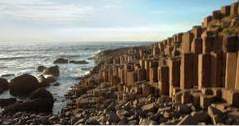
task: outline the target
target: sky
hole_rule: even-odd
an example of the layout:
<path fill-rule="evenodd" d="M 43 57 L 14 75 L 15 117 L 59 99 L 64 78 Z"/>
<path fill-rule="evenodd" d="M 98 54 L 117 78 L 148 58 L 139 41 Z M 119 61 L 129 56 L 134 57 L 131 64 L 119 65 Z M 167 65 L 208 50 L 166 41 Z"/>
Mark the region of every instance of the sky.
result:
<path fill-rule="evenodd" d="M 0 42 L 81 42 L 104 41 L 158 41 L 177 33 L 189 30 L 192 26 L 200 24 L 204 17 L 211 14 L 213 10 L 219 9 L 224 5 L 231 4 L 233 0 L 0 0 Z"/>

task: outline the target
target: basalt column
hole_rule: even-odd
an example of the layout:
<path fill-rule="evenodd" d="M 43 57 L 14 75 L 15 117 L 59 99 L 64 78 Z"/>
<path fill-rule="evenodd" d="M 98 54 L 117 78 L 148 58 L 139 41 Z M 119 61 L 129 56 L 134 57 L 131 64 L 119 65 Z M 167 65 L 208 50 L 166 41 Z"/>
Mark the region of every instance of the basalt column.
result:
<path fill-rule="evenodd" d="M 211 75 L 210 65 L 211 61 L 211 55 L 209 54 L 200 54 L 198 57 L 198 89 L 206 88 L 211 87 L 211 81 L 210 83 Z"/>
<path fill-rule="evenodd" d="M 180 88 L 183 89 L 190 89 L 194 87 L 192 86 L 196 83 L 195 80 L 195 73 L 196 69 L 195 64 L 195 59 L 196 55 L 192 53 L 186 53 L 188 54 L 183 54 L 182 56 L 180 70 L 181 74 L 180 72 Z"/>
<path fill-rule="evenodd" d="M 230 89 L 235 89 L 236 76 L 237 64 L 237 53 L 227 53 L 226 64 L 226 68 L 225 83 L 225 88 Z"/>
<path fill-rule="evenodd" d="M 169 95 L 169 67 L 167 66 L 162 66 L 158 68 L 159 75 L 160 81 L 159 82 L 160 94 L 165 95 Z"/>
<path fill-rule="evenodd" d="M 168 60 L 169 72 L 169 82 L 170 96 L 174 95 L 173 94 L 173 89 L 175 88 L 179 88 L 180 86 L 180 65 L 181 61 L 178 59 L 170 59 Z"/>

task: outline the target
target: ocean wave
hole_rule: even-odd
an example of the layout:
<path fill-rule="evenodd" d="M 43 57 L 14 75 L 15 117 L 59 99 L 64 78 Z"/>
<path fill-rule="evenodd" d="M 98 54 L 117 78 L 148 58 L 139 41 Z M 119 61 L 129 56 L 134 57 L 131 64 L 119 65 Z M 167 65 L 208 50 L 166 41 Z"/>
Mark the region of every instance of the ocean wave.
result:
<path fill-rule="evenodd" d="M 35 59 L 38 58 L 45 58 L 49 56 L 41 56 L 37 55 L 33 55 L 31 56 L 16 56 L 4 57 L 0 57 L 0 60 L 13 60 L 22 59 L 35 58 Z"/>

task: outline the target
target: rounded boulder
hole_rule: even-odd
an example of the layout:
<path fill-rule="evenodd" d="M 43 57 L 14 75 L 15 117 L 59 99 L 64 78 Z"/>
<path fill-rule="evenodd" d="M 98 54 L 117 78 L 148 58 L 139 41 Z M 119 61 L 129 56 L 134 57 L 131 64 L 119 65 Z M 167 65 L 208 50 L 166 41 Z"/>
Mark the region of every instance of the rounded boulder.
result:
<path fill-rule="evenodd" d="M 21 75 L 15 78 L 10 81 L 10 94 L 14 95 L 15 96 L 24 96 L 28 95 L 35 90 L 39 88 L 39 83 L 36 77 L 33 76 L 28 74 L 24 74 L 22 75 Z"/>

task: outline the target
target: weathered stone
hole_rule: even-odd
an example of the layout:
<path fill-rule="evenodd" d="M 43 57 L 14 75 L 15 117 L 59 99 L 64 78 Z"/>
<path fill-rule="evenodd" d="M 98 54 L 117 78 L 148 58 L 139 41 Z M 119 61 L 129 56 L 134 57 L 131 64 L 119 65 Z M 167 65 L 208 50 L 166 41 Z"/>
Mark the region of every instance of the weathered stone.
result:
<path fill-rule="evenodd" d="M 209 107 L 207 106 L 209 106 L 213 103 L 217 101 L 217 97 L 212 95 L 201 95 L 200 98 L 200 104 L 201 108 L 205 109 Z"/>
<path fill-rule="evenodd" d="M 234 89 L 235 87 L 236 76 L 237 62 L 236 64 L 237 60 L 237 53 L 227 53 L 226 63 L 226 67 L 225 80 L 225 88 L 230 89 Z"/>
<path fill-rule="evenodd" d="M 195 54 L 189 53 L 187 54 L 183 54 L 182 56 L 180 70 L 181 71 L 180 76 L 180 88 L 183 89 L 189 89 L 194 87 L 192 86 L 196 83 L 195 81 L 195 77 L 196 79 L 195 74 L 196 69 L 195 62 L 195 58 L 196 58 Z"/>
<path fill-rule="evenodd" d="M 211 80 L 210 78 L 211 86 L 214 87 L 224 87 L 225 81 L 225 74 L 224 76 L 225 70 L 225 61 L 224 54 L 221 52 L 212 52 L 211 55 L 211 65 L 210 63 L 211 71 L 210 69 L 211 76 L 210 74 Z"/>
<path fill-rule="evenodd" d="M 127 71 L 127 72 L 126 76 L 127 74 L 126 79 L 126 84 L 129 85 L 134 85 L 136 81 L 136 79 L 135 72 L 133 71 Z"/>
<path fill-rule="evenodd" d="M 193 119 L 191 115 L 187 115 L 176 125 L 196 125 L 197 124 Z"/>
<path fill-rule="evenodd" d="M 67 60 L 69 59 L 59 58 L 57 59 L 52 63 L 57 64 L 66 64 L 70 61 Z"/>
<path fill-rule="evenodd" d="M 233 52 L 237 52 L 239 48 L 238 37 L 239 36 L 233 35 L 231 36 L 224 36 L 223 39 L 223 50 L 226 52 L 232 53 Z"/>
<path fill-rule="evenodd" d="M 54 100 L 52 94 L 44 89 L 45 88 L 41 88 L 39 89 L 38 89 L 31 94 L 30 100 L 26 101 L 22 103 L 16 103 L 8 106 L 4 109 L 4 113 L 8 113 L 23 112 L 52 112 L 53 104 L 54 104 Z"/>
<path fill-rule="evenodd" d="M 29 94 L 35 90 L 40 87 L 38 80 L 37 80 L 34 76 L 26 74 L 22 74 L 24 75 L 21 75 L 15 78 L 10 81 L 10 94 L 14 95 L 15 96 L 25 96 Z"/>
<path fill-rule="evenodd" d="M 42 66 L 38 66 L 37 69 L 38 72 L 42 72 L 48 67 Z"/>
<path fill-rule="evenodd" d="M 150 83 L 153 83 L 158 82 L 158 62 L 151 62 L 150 65 L 150 70 L 149 73 L 150 71 L 149 76 Z"/>
<path fill-rule="evenodd" d="M 232 4 L 231 7 L 231 13 L 230 11 L 231 16 L 234 16 L 232 17 L 237 16 L 239 15 L 239 3 L 237 2 L 236 2 Z"/>
<path fill-rule="evenodd" d="M 178 112 L 181 114 L 190 114 L 192 111 L 190 107 L 188 105 L 184 104 L 180 104 L 176 106 L 177 113 Z"/>
<path fill-rule="evenodd" d="M 146 112 L 153 112 L 157 111 L 157 108 L 155 103 L 149 103 L 151 104 L 147 104 L 141 107 L 142 110 Z"/>
<path fill-rule="evenodd" d="M 212 15 L 213 19 L 220 19 L 224 16 L 223 15 L 220 10 L 217 10 L 213 11 Z"/>
<path fill-rule="evenodd" d="M 200 112 L 192 112 L 191 115 L 193 120 L 198 123 L 201 122 L 210 122 L 211 120 L 207 112 L 203 111 L 198 111 Z"/>
<path fill-rule="evenodd" d="M 221 9 L 221 13 L 225 16 L 230 16 L 230 11 L 231 7 L 229 6 L 223 6 Z"/>
<path fill-rule="evenodd" d="M 79 61 L 71 61 L 68 63 L 77 64 L 88 64 L 90 63 L 85 60 L 81 60 Z"/>
<path fill-rule="evenodd" d="M 54 67 L 50 67 L 44 70 L 43 73 L 45 75 L 52 75 L 57 77 L 57 75 L 58 77 L 60 73 L 59 68 L 58 66 L 52 66 Z"/>
<path fill-rule="evenodd" d="M 214 125 L 218 125 L 216 124 L 222 123 L 223 125 L 223 113 L 219 110 L 214 107 L 210 106 L 208 108 L 208 113 L 211 118 Z"/>
<path fill-rule="evenodd" d="M 143 118 L 141 118 L 139 122 L 139 125 L 156 125 L 158 123 L 156 122 L 155 121 Z"/>
<path fill-rule="evenodd" d="M 120 119 L 116 113 L 114 112 L 109 112 L 111 113 L 107 114 L 108 121 L 111 123 L 117 123 L 121 120 Z"/>
<path fill-rule="evenodd" d="M 204 18 L 203 27 L 208 27 L 210 23 L 212 20 L 212 16 L 207 16 L 209 17 Z"/>
<path fill-rule="evenodd" d="M 100 123 L 96 120 L 94 118 L 90 118 L 85 121 L 85 125 L 100 125 Z"/>
<path fill-rule="evenodd" d="M 129 115 L 129 112 L 125 110 L 117 110 L 116 113 L 121 120 L 124 118 L 126 118 L 124 117 Z"/>
<path fill-rule="evenodd" d="M 229 104 L 234 106 L 239 107 L 239 92 L 236 90 L 224 89 L 223 92 L 223 99 Z"/>
<path fill-rule="evenodd" d="M 16 101 L 16 98 L 10 98 L 6 99 L 0 99 L 0 107 L 3 107 L 16 103 L 17 99 Z"/>
<path fill-rule="evenodd" d="M 211 55 L 209 54 L 200 54 L 198 58 L 198 87 L 199 89 L 211 87 L 211 80 L 210 82 L 211 76 L 210 78 L 211 74 L 210 71 Z"/>
<path fill-rule="evenodd" d="M 167 66 L 162 66 L 158 68 L 159 78 L 160 81 L 159 82 L 160 93 L 163 95 L 169 95 L 169 67 Z"/>
<path fill-rule="evenodd" d="M 182 53 L 190 53 L 191 51 L 191 44 L 193 40 L 193 34 L 191 32 L 187 32 L 183 34 L 182 41 L 182 51 L 181 49 Z"/>
<path fill-rule="evenodd" d="M 191 48 L 191 52 L 197 54 L 203 53 L 202 52 L 202 39 L 200 38 L 196 38 L 192 41 Z"/>
<path fill-rule="evenodd" d="M 9 83 L 6 79 L 2 78 L 0 78 L 0 93 L 4 92 L 4 91 L 9 89 Z"/>

